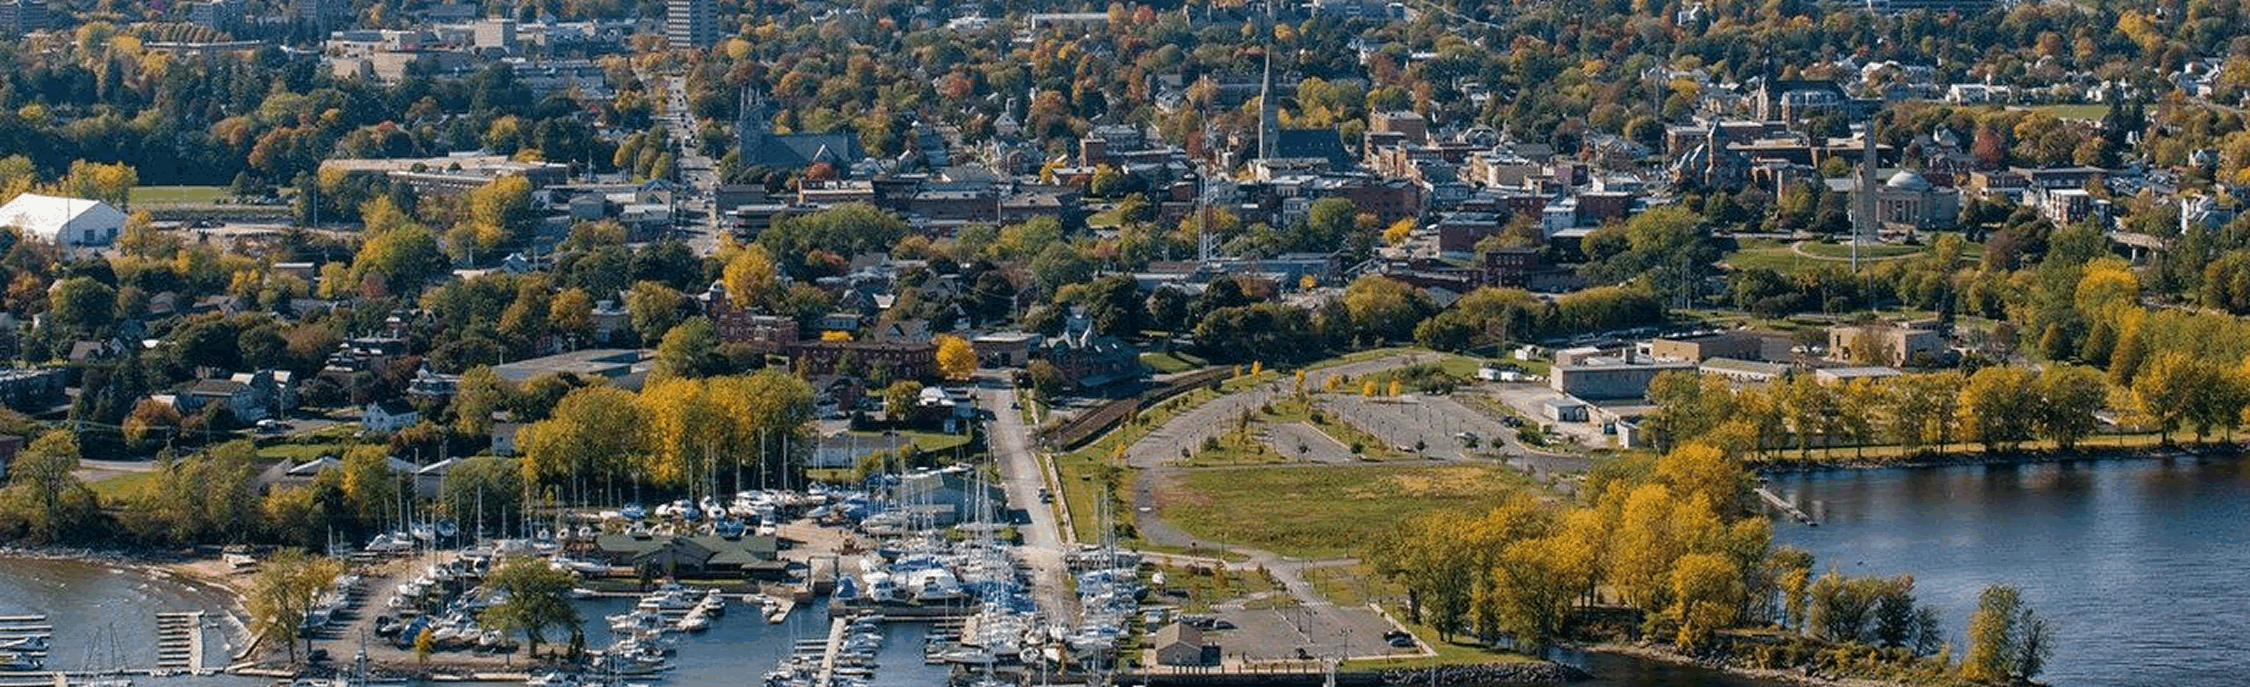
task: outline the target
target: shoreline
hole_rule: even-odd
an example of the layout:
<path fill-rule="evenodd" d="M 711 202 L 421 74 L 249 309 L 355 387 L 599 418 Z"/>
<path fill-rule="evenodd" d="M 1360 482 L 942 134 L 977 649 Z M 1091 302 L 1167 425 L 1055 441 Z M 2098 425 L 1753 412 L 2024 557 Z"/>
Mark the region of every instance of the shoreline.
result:
<path fill-rule="evenodd" d="M 56 561 L 111 566 L 127 570 L 152 582 L 172 584 L 184 588 L 184 593 L 226 599 L 226 604 L 206 610 L 218 619 L 226 642 L 235 647 L 247 647 L 253 638 L 248 625 L 248 613 L 244 604 L 244 590 L 224 574 L 204 567 L 222 565 L 219 559 L 186 557 L 157 551 L 136 551 L 112 549 L 0 546 L 0 559 Z M 241 657 L 229 654 L 228 661 L 238 661 Z"/>
<path fill-rule="evenodd" d="M 1747 668 L 1730 664 L 1699 660 L 1670 650 L 1638 644 L 1605 642 L 1586 646 L 1584 650 L 1594 653 L 1602 653 L 1667 664 L 1699 668 L 1721 672 L 1731 676 L 1811 687 L 1908 687 L 1916 683 L 1858 678 L 1830 678 L 1777 669 Z"/>
<path fill-rule="evenodd" d="M 2023 450 L 2001 453 L 1974 451 L 1927 452 L 1905 459 L 1888 461 L 1855 459 L 1825 460 L 1783 459 L 1750 463 L 1748 468 L 1758 474 L 1799 474 L 1840 471 L 1988 466 L 2036 465 L 2157 459 L 2186 457 L 2235 459 L 2247 455 L 2244 444 L 2221 441 L 2202 444 L 2179 444 L 2139 447 L 2076 448 L 2066 452 L 2057 449 Z"/>

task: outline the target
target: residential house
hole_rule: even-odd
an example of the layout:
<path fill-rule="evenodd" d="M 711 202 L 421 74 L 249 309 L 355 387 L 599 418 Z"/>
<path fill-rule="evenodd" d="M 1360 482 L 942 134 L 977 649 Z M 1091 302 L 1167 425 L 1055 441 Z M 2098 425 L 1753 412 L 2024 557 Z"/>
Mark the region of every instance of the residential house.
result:
<path fill-rule="evenodd" d="M 174 395 L 174 406 L 183 416 L 206 412 L 206 408 L 214 404 L 226 409 L 237 421 L 248 423 L 266 419 L 272 415 L 271 406 L 266 395 L 248 384 L 228 379 L 204 379 L 196 382 Z"/>
<path fill-rule="evenodd" d="M 395 432 L 418 423 L 420 419 L 418 411 L 410 404 L 402 400 L 392 399 L 368 404 L 364 409 L 362 415 L 362 424 L 364 429 L 371 432 Z"/>

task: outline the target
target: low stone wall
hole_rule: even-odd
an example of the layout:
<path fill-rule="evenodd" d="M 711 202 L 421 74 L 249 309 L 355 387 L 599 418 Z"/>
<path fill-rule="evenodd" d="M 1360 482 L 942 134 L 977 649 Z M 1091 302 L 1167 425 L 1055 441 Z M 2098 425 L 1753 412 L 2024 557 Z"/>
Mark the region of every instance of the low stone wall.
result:
<path fill-rule="evenodd" d="M 1382 683 L 1388 685 L 1484 685 L 1507 684 L 1556 684 L 1588 679 L 1590 675 L 1579 669 L 1547 661 L 1526 661 L 1522 662 L 1471 664 L 1418 669 L 1395 669 L 1382 671 Z"/>

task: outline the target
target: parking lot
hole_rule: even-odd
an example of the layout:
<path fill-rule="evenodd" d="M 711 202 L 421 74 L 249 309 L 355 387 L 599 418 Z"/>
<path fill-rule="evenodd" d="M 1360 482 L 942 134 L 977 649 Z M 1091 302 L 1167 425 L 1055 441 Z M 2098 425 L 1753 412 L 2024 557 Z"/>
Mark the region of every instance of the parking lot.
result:
<path fill-rule="evenodd" d="M 1476 435 L 1480 447 L 1489 447 L 1488 441 L 1512 431 L 1494 419 L 1440 396 L 1411 395 L 1392 399 L 1373 399 L 1359 396 L 1337 395 L 1326 398 L 1326 403 L 1338 416 L 1403 452 L 1414 453 L 1430 458 L 1452 460 L 1461 459 L 1472 453 L 1461 436 L 1465 433 Z M 1417 452 L 1414 447 L 1419 443 L 1423 448 Z"/>
<path fill-rule="evenodd" d="M 1292 660 L 1329 657 L 1357 658 L 1419 655 L 1423 647 L 1400 648 L 1391 646 L 1384 634 L 1404 630 L 1367 607 L 1323 604 L 1310 606 L 1284 605 L 1280 607 L 1246 608 L 1240 602 L 1215 608 L 1213 615 L 1232 623 L 1236 627 L 1207 633 L 1207 640 L 1218 644 L 1225 662 Z"/>
<path fill-rule="evenodd" d="M 1346 463 L 1357 462 L 1348 447 L 1319 429 L 1304 423 L 1283 423 L 1264 426 L 1263 439 L 1279 453 L 1300 460 L 1325 463 Z"/>

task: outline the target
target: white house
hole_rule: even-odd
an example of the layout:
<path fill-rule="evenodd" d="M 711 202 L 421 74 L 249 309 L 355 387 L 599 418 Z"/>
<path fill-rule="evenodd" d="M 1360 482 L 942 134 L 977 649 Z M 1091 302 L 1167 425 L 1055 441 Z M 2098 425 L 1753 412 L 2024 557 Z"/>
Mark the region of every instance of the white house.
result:
<path fill-rule="evenodd" d="M 375 432 L 395 432 L 415 424 L 419 421 L 418 413 L 413 406 L 401 400 L 394 399 L 368 404 L 363 411 L 362 422 L 364 429 Z"/>
<path fill-rule="evenodd" d="M 23 193 L 0 208 L 0 226 L 12 226 L 23 230 L 26 236 L 59 245 L 77 247 L 110 245 L 118 236 L 127 218 L 126 214 L 102 201 L 85 199 L 56 197 Z"/>

